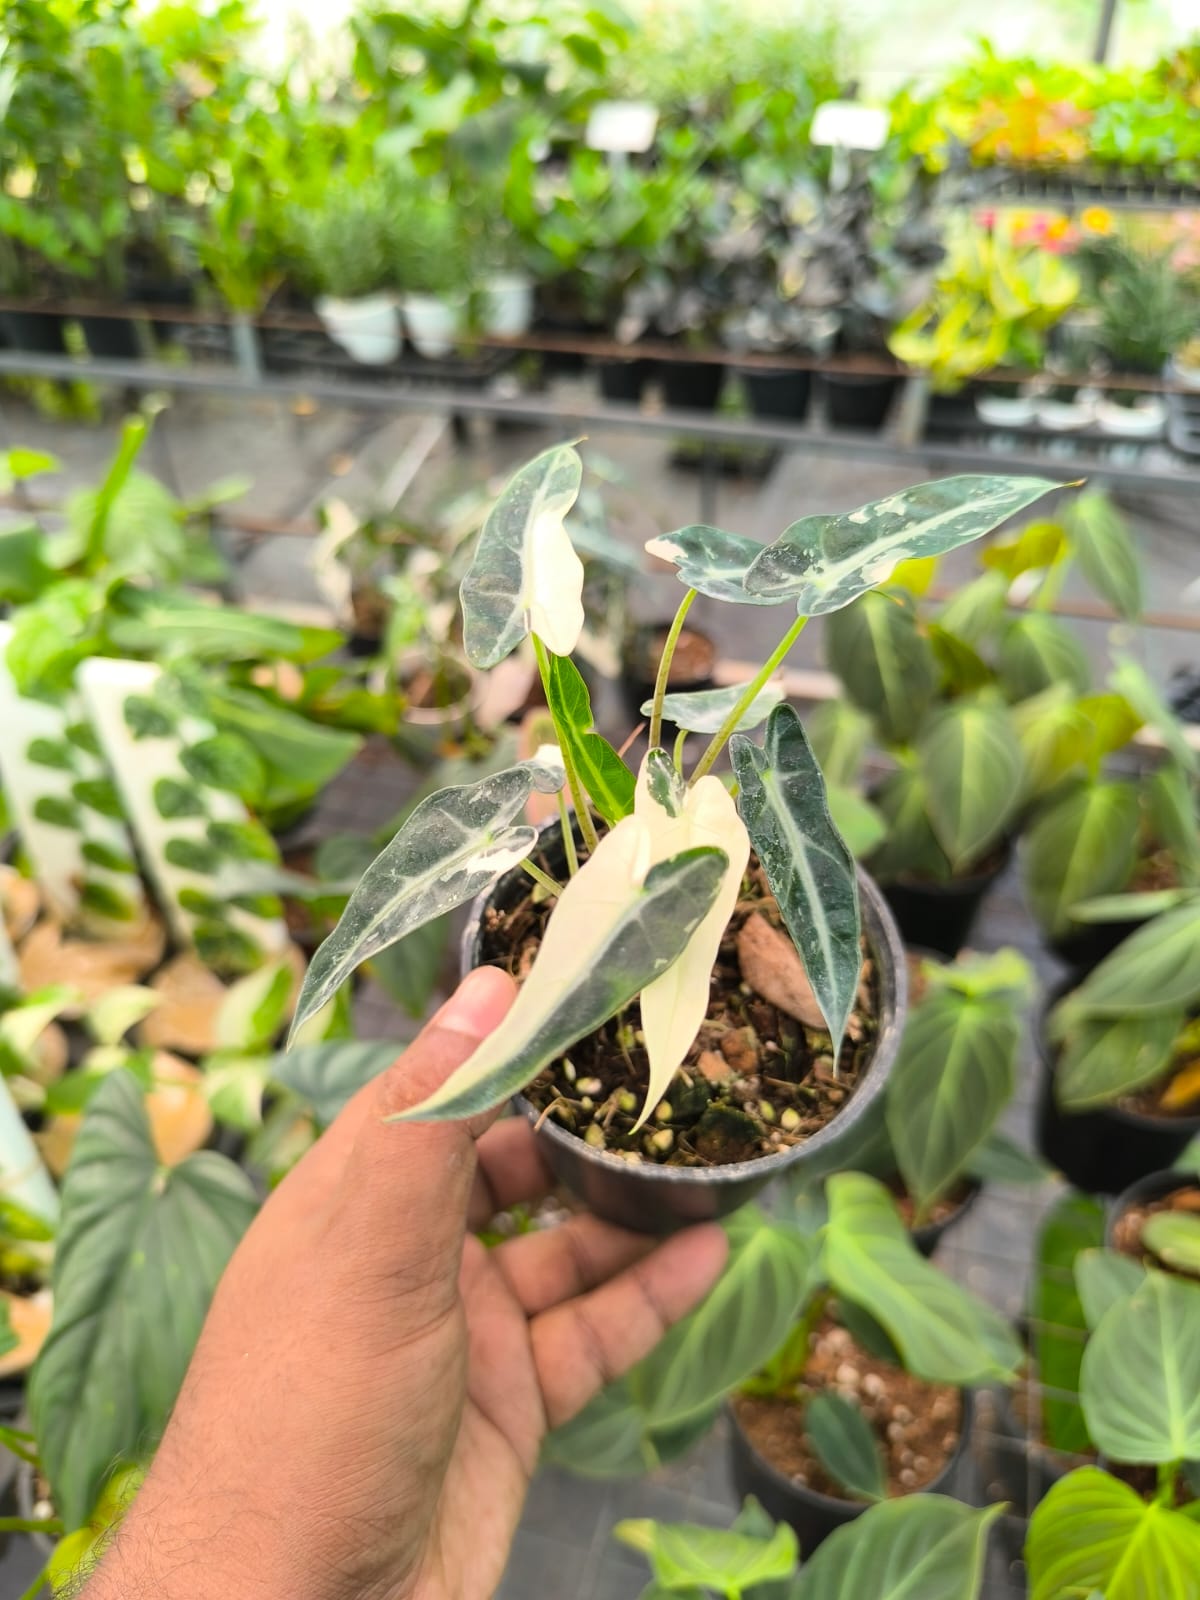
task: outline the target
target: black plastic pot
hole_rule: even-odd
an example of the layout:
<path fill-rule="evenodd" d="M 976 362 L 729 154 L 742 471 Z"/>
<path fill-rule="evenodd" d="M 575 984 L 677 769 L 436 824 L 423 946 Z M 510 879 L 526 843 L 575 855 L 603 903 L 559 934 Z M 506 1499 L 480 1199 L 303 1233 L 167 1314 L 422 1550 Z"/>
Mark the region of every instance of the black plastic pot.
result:
<path fill-rule="evenodd" d="M 952 961 L 968 941 L 988 890 L 1003 870 L 1007 860 L 1007 855 L 987 872 L 946 882 L 897 881 L 880 885 L 907 945 L 924 947 Z"/>
<path fill-rule="evenodd" d="M 836 1118 L 804 1144 L 760 1159 L 703 1169 L 627 1163 L 616 1156 L 596 1150 L 546 1117 L 522 1096 L 515 1097 L 515 1106 L 534 1123 L 541 1154 L 557 1178 L 598 1217 L 639 1232 L 661 1236 L 689 1224 L 720 1218 L 748 1201 L 785 1170 L 819 1158 L 824 1163 L 832 1146 L 846 1144 L 845 1166 L 852 1166 L 855 1135 L 883 1091 L 897 1056 L 907 1010 L 907 972 L 900 938 L 875 883 L 859 869 L 863 924 L 876 968 L 879 987 L 879 1028 L 874 1055 L 857 1089 Z M 460 945 L 463 975 L 482 963 L 483 928 L 488 908 L 508 909 L 528 893 L 529 877 L 517 866 L 476 899 Z M 555 821 L 542 829 L 544 846 L 553 865 L 559 825 Z"/>
<path fill-rule="evenodd" d="M 983 1435 L 980 1462 L 988 1500 L 1003 1499 L 1009 1503 L 1012 1521 L 1016 1523 L 1015 1555 L 1019 1557 L 1024 1540 L 1024 1524 L 1045 1496 L 1062 1477 L 1084 1462 L 1085 1458 L 1057 1451 L 1035 1439 L 1030 1439 L 1008 1391 L 1000 1389 L 986 1392 L 990 1415 L 981 1429 Z"/>
<path fill-rule="evenodd" d="M 927 1259 L 933 1256 L 946 1234 L 959 1225 L 977 1201 L 983 1189 L 983 1183 L 978 1179 L 972 1177 L 967 1179 L 967 1189 L 960 1202 L 952 1213 L 940 1221 L 932 1221 L 910 1231 L 911 1238 L 918 1251 Z"/>
<path fill-rule="evenodd" d="M 82 315 L 79 319 L 90 354 L 93 358 L 115 360 L 137 360 L 140 356 L 141 350 L 133 320 L 125 317 L 90 315 Z"/>
<path fill-rule="evenodd" d="M 640 402 L 645 385 L 654 374 L 655 364 L 646 358 L 596 358 L 594 361 L 602 397 L 609 401 L 635 404 Z"/>
<path fill-rule="evenodd" d="M 1120 1218 L 1133 1207 L 1161 1200 L 1181 1189 L 1193 1188 L 1200 1185 L 1200 1169 L 1174 1168 L 1151 1173 L 1131 1184 L 1119 1194 L 1111 1206 L 1107 1216 L 1104 1242 L 1108 1248 L 1115 1249 L 1115 1228 Z"/>
<path fill-rule="evenodd" d="M 753 1494 L 772 1518 L 788 1523 L 797 1533 L 801 1549 L 807 1557 L 833 1532 L 860 1516 L 868 1504 L 832 1497 L 799 1484 L 779 1470 L 757 1451 L 743 1431 L 732 1406 L 730 1440 L 732 1476 L 739 1501 Z M 965 1479 L 974 1414 L 973 1395 L 963 1389 L 959 1442 L 944 1469 L 918 1492 L 959 1496 L 966 1492 Z"/>
<path fill-rule="evenodd" d="M 803 369 L 776 369 L 754 367 L 741 369 L 740 374 L 742 383 L 751 412 L 757 417 L 799 421 L 807 414 L 811 397 L 812 381 L 811 372 Z"/>
<path fill-rule="evenodd" d="M 835 427 L 874 431 L 882 428 L 891 409 L 900 381 L 898 377 L 829 373 L 824 375 L 827 419 Z"/>
<path fill-rule="evenodd" d="M 1077 979 L 1081 979 L 1117 948 L 1120 943 L 1144 924 L 1145 917 L 1126 920 L 1092 924 L 1078 924 L 1075 930 L 1057 938 L 1046 938 L 1046 946 L 1057 960 L 1071 969 Z"/>
<path fill-rule="evenodd" d="M 1050 993 L 1038 1022 L 1037 1039 L 1040 1064 L 1035 1132 L 1039 1153 L 1077 1188 L 1092 1194 L 1118 1195 L 1142 1179 L 1171 1167 L 1200 1129 L 1200 1117 L 1155 1117 L 1106 1106 L 1079 1112 L 1066 1112 L 1059 1107 L 1054 1092 L 1055 1049 L 1047 1035 L 1047 1016 L 1072 983 L 1061 984 Z"/>
<path fill-rule="evenodd" d="M 668 409 L 713 410 L 717 405 L 724 378 L 724 366 L 715 363 L 670 361 L 663 364 L 661 371 L 661 381 L 664 403 Z"/>
<path fill-rule="evenodd" d="M 63 330 L 65 318 L 59 313 L 34 310 L 0 310 L 0 324 L 8 344 L 15 349 L 37 354 L 60 355 L 66 352 Z"/>
<path fill-rule="evenodd" d="M 657 679 L 649 669 L 657 664 L 658 656 L 656 641 L 666 635 L 672 625 L 669 620 L 641 625 L 633 630 L 622 651 L 619 685 L 627 714 L 634 721 L 641 719 L 641 706 L 654 695 Z M 712 688 L 714 681 L 711 674 L 684 678 L 672 672 L 667 689 L 672 693 L 691 693 Z M 716 646 L 708 635 L 688 622 L 683 632 L 705 638 L 711 646 L 711 659 L 714 666 L 717 660 Z"/>

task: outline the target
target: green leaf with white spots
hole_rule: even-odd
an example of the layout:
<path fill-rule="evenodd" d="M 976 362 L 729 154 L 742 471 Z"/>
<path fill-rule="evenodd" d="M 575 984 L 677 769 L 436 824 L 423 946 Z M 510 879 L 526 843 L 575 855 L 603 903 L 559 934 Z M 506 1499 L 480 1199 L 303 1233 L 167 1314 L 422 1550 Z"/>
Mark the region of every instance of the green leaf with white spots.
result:
<path fill-rule="evenodd" d="M 929 722 L 918 743 L 918 762 L 928 798 L 929 815 L 935 833 L 953 868 L 962 871 L 977 863 L 1001 839 L 1019 803 L 1023 774 L 1021 750 L 1005 708 L 984 702 L 959 701 L 943 709 Z"/>
<path fill-rule="evenodd" d="M 830 817 L 823 779 L 797 713 L 789 705 L 780 705 L 770 715 L 762 749 L 740 734 L 730 742 L 731 761 L 740 786 L 738 807 L 831 1033 L 836 1060 L 855 996 L 861 964 L 858 883 L 854 858 Z"/>
<path fill-rule="evenodd" d="M 907 605 L 884 593 L 865 594 L 856 604 L 829 617 L 824 627 L 827 663 L 844 685 L 853 703 L 876 719 L 882 738 L 889 743 L 904 743 L 914 734 L 933 699 L 938 685 L 938 668 L 931 646 L 920 630 L 915 615 Z"/>
<path fill-rule="evenodd" d="M 679 728 L 696 733 L 714 733 L 720 729 L 741 699 L 748 685 L 740 684 L 724 688 L 666 695 L 663 704 L 663 718 Z M 784 699 L 784 690 L 778 683 L 769 683 L 756 695 L 739 720 L 735 731 L 749 731 L 765 721 L 771 710 Z M 641 715 L 648 717 L 653 713 L 653 698 L 641 705 Z"/>
<path fill-rule="evenodd" d="M 750 593 L 745 588 L 745 574 L 765 547 L 757 541 L 707 525 L 689 525 L 674 532 L 654 538 L 645 544 L 648 553 L 675 565 L 679 579 L 686 586 L 714 599 L 741 604 L 775 605 L 778 599 Z"/>
<path fill-rule="evenodd" d="M 315 954 L 306 974 L 291 1031 L 292 1039 L 303 1022 L 321 1008 L 361 964 L 423 924 L 468 901 L 528 855 L 536 843 L 536 829 L 516 821 L 533 791 L 554 792 L 563 785 L 562 771 L 528 761 L 469 785 L 446 788 L 424 800 L 413 812 L 361 878 L 336 927 Z"/>
<path fill-rule="evenodd" d="M 808 516 L 793 524 L 757 557 L 744 579 L 748 594 L 795 602 L 799 616 L 822 615 L 844 607 L 861 594 L 885 582 L 900 562 L 945 553 L 977 539 L 1062 485 L 1036 478 L 966 475 L 919 484 L 845 514 Z"/>

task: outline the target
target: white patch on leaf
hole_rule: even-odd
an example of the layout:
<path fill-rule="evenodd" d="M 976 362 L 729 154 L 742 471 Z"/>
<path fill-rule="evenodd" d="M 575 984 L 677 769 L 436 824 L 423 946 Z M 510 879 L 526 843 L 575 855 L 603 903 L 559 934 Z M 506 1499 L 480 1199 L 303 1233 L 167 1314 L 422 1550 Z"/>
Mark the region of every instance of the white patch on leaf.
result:
<path fill-rule="evenodd" d="M 560 502 L 546 506 L 532 519 L 528 533 L 525 553 L 526 595 L 530 631 L 537 635 L 552 653 L 565 657 L 574 650 L 584 626 L 585 617 L 582 599 L 584 568 L 565 528 L 565 509 Z"/>

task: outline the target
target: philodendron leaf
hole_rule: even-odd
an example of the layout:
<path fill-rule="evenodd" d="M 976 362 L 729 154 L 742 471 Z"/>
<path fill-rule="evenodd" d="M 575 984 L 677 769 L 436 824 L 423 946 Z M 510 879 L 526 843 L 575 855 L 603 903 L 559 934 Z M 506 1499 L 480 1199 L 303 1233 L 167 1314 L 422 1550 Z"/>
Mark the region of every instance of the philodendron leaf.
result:
<path fill-rule="evenodd" d="M 1042 1160 L 1025 1149 L 1001 1130 L 994 1129 L 973 1152 L 965 1168 L 971 1176 L 984 1183 L 1014 1186 L 1029 1186 L 1044 1182 L 1052 1175 L 1051 1170 Z"/>
<path fill-rule="evenodd" d="M 1140 618 L 1143 605 L 1143 586 L 1138 554 L 1129 530 L 1110 497 L 1102 491 L 1090 490 L 1076 497 L 1067 514 L 1073 554 L 1087 582 L 1100 596 L 1111 604 L 1124 621 L 1133 622 Z"/>
<path fill-rule="evenodd" d="M 648 1091 L 635 1132 L 665 1096 L 676 1073 L 695 1040 L 708 1010 L 712 973 L 722 939 L 738 899 L 750 852 L 750 836 L 725 785 L 713 775 L 705 776 L 677 795 L 667 795 L 665 805 L 658 796 L 659 780 L 674 773 L 664 751 L 648 755 L 637 783 L 634 814 L 645 828 L 653 864 L 699 847 L 712 847 L 724 852 L 727 864 L 715 899 L 681 954 L 662 975 L 642 988 L 640 1010 L 649 1070 Z"/>
<path fill-rule="evenodd" d="M 778 603 L 776 598 L 749 593 L 743 584 L 746 572 L 764 547 L 757 541 L 707 525 L 692 525 L 648 541 L 644 547 L 648 553 L 675 565 L 680 582 L 709 597 L 728 602 L 758 605 L 772 605 Z"/>
<path fill-rule="evenodd" d="M 1093 1017 L 1118 1018 L 1189 1008 L 1200 998 L 1200 900 L 1192 900 L 1135 931 L 1098 965 L 1067 1002 L 1077 1014 Z"/>
<path fill-rule="evenodd" d="M 1029 1301 L 1029 1335 L 1039 1389 L 1042 1426 L 1046 1443 L 1056 1450 L 1082 1454 L 1091 1448 L 1079 1396 L 1081 1363 L 1088 1325 L 1075 1271 L 1081 1254 L 1101 1245 L 1105 1220 L 1102 1206 L 1093 1198 L 1069 1190 L 1057 1199 L 1043 1219 L 1038 1233 Z"/>
<path fill-rule="evenodd" d="M 799 615 L 812 616 L 835 611 L 888 579 L 898 562 L 945 553 L 982 536 L 1010 517 L 1062 485 L 1036 478 L 965 475 L 917 485 L 846 514 L 809 516 L 794 523 L 757 557 L 744 578 L 747 593 L 777 600 L 794 600 Z"/>
<path fill-rule="evenodd" d="M 770 714 L 762 749 L 743 736 L 735 736 L 730 745 L 731 761 L 740 786 L 738 807 L 831 1033 L 836 1061 L 857 988 L 861 963 L 858 885 L 854 858 L 833 824 L 826 800 L 823 779 L 796 711 L 782 704 Z"/>
<path fill-rule="evenodd" d="M 1200 1216 L 1183 1212 L 1160 1212 L 1151 1216 L 1143 1226 L 1141 1236 L 1143 1246 L 1152 1253 L 1167 1267 L 1182 1273 L 1188 1273 L 1200 1279 Z"/>
<path fill-rule="evenodd" d="M 1053 1486 L 1034 1511 L 1025 1550 L 1032 1600 L 1069 1600 L 1101 1594 L 1104 1600 L 1200 1600 L 1200 1525 L 1184 1514 L 1157 1503 L 1147 1504 L 1130 1485 L 1095 1466 L 1078 1468 Z"/>
<path fill-rule="evenodd" d="M 1053 789 L 1069 774 L 1083 767 L 1093 747 L 1093 732 L 1069 684 L 1050 687 L 1014 706 L 1011 712 L 1012 724 L 1020 744 L 1025 768 L 1027 797 L 1038 797 Z"/>
<path fill-rule="evenodd" d="M 293 1039 L 302 1023 L 319 1010 L 362 963 L 415 929 L 471 899 L 530 853 L 538 838 L 534 828 L 514 823 L 534 789 L 547 794 L 562 787 L 563 774 L 541 762 L 525 762 L 472 784 L 441 790 L 418 805 L 361 879 L 336 926 L 311 960 L 289 1034 Z"/>
<path fill-rule="evenodd" d="M 921 1494 L 886 1501 L 870 1508 L 852 1522 L 835 1530 L 803 1566 L 794 1600 L 978 1600 L 983 1579 L 988 1531 L 1004 1508 L 999 1504 L 980 1511 L 944 1496 Z"/>
<path fill-rule="evenodd" d="M 758 1370 L 780 1348 L 800 1310 L 816 1254 L 816 1243 L 793 1226 L 770 1221 L 758 1208 L 750 1205 L 733 1214 L 724 1225 L 730 1241 L 729 1259 L 718 1283 L 697 1309 L 672 1329 L 650 1355 L 633 1369 L 628 1380 L 635 1400 L 650 1427 L 667 1428 L 705 1411 Z"/>
<path fill-rule="evenodd" d="M 1167 889 L 1098 896 L 1078 903 L 1070 908 L 1071 919 L 1075 922 L 1089 924 L 1116 922 L 1143 922 L 1195 900 L 1197 896 L 1197 889 Z"/>
<path fill-rule="evenodd" d="M 738 684 L 723 688 L 665 695 L 663 705 L 663 718 L 682 730 L 698 733 L 716 733 L 741 699 L 748 685 Z M 778 683 L 768 683 L 753 699 L 739 721 L 735 731 L 748 731 L 760 725 L 784 696 L 783 686 Z M 641 705 L 641 715 L 649 717 L 653 710 L 653 698 Z"/>
<path fill-rule="evenodd" d="M 1159 734 L 1165 747 L 1180 767 L 1193 775 L 1200 772 L 1200 752 L 1190 743 L 1185 726 L 1164 699 L 1157 686 L 1143 667 L 1130 656 L 1117 655 L 1117 664 L 1109 678 L 1111 688 L 1126 699 L 1143 721 Z"/>
<path fill-rule="evenodd" d="M 106 1076 L 86 1111 L 64 1184 L 54 1272 L 54 1320 L 29 1384 L 29 1405 L 40 1454 L 58 1512 L 67 1528 L 83 1525 L 113 1464 L 145 1450 L 165 1427 L 219 1276 L 258 1207 L 251 1185 L 234 1163 L 212 1152 L 200 1152 L 164 1172 L 155 1149 L 139 1085 L 129 1073 L 119 1069 Z"/>
<path fill-rule="evenodd" d="M 399 1056 L 399 1048 L 390 1042 L 331 1040 L 297 1046 L 288 1052 L 280 1052 L 269 1058 L 268 1071 L 272 1082 L 295 1093 L 311 1107 L 316 1121 L 322 1127 L 327 1127 L 359 1089 L 389 1067 Z"/>
<path fill-rule="evenodd" d="M 978 650 L 990 640 L 1005 616 L 1008 582 L 1000 572 L 986 571 L 972 581 L 957 588 L 938 616 L 938 623 L 944 630 Z"/>
<path fill-rule="evenodd" d="M 1155 772 L 1146 784 L 1146 796 L 1150 822 L 1155 835 L 1170 851 L 1183 882 L 1190 885 L 1200 884 L 1200 811 L 1194 786 L 1186 771 L 1175 763 L 1168 763 Z"/>
<path fill-rule="evenodd" d="M 1141 1288 L 1147 1276 L 1147 1268 L 1131 1257 L 1107 1248 L 1096 1245 L 1078 1253 L 1074 1263 L 1075 1285 L 1086 1328 L 1094 1331 L 1112 1306 L 1129 1298 Z M 1079 1363 L 1083 1359 L 1080 1345 Z"/>
<path fill-rule="evenodd" d="M 474 666 L 483 669 L 495 667 L 533 631 L 555 655 L 569 655 L 576 645 L 585 621 L 582 600 L 584 569 L 563 524 L 580 491 L 583 464 L 572 444 L 548 449 L 522 468 L 507 485 L 484 522 L 471 567 L 461 585 L 465 652 Z"/>
<path fill-rule="evenodd" d="M 787 1579 L 796 1572 L 799 1551 L 794 1530 L 781 1522 L 769 1537 L 761 1538 L 732 1530 L 719 1530 L 700 1525 L 655 1523 L 644 1518 L 617 1523 L 613 1536 L 647 1556 L 657 1582 L 671 1594 L 699 1585 L 702 1589 L 715 1589 L 727 1596 L 743 1596 L 752 1586 Z"/>
<path fill-rule="evenodd" d="M 1169 1463 L 1200 1457 L 1200 1285 L 1153 1270 L 1133 1295 L 1110 1306 L 1093 1333 L 1082 1358 L 1082 1398 L 1089 1431 L 1098 1449 L 1114 1461 L 1136 1463 Z"/>
<path fill-rule="evenodd" d="M 855 790 L 829 782 L 826 795 L 831 818 L 835 827 L 856 859 L 863 860 L 870 856 L 886 838 L 887 826 L 879 810 Z"/>
<path fill-rule="evenodd" d="M 720 1402 L 657 1430 L 648 1427 L 644 1411 L 634 1398 L 627 1378 L 607 1385 L 578 1415 L 546 1436 L 542 1456 L 543 1463 L 563 1467 L 577 1476 L 600 1480 L 642 1476 L 685 1453 L 711 1429 L 720 1411 Z"/>
<path fill-rule="evenodd" d="M 866 713 L 847 699 L 829 699 L 816 708 L 807 720 L 807 729 L 812 749 L 829 786 L 839 785 L 849 788 L 858 785 L 872 732 L 871 719 Z"/>
<path fill-rule="evenodd" d="M 1014 701 L 1024 700 L 1057 684 L 1066 684 L 1082 695 L 1090 687 L 1091 675 L 1087 654 L 1076 633 L 1058 619 L 1045 613 L 1031 612 L 1013 620 L 1004 631 L 1000 642 L 999 673 L 1001 684 L 1007 696 Z"/>
<path fill-rule="evenodd" d="M 917 745 L 919 770 L 924 781 L 932 827 L 954 869 L 963 871 L 979 861 L 988 849 L 1000 839 L 1019 802 L 1023 772 L 1020 747 L 1006 711 L 998 705 L 960 701 L 934 715 Z"/>
<path fill-rule="evenodd" d="M 917 1221 L 925 1221 L 934 1202 L 946 1193 L 968 1165 L 972 1154 L 992 1128 L 1013 1093 L 1019 1028 L 1013 1008 L 1001 998 L 972 997 L 949 989 L 927 996 L 910 1015 L 887 1094 L 887 1123 L 896 1160 L 916 1208 Z"/>
<path fill-rule="evenodd" d="M 596 1030 L 671 966 L 707 916 L 721 889 L 729 859 L 722 851 L 705 848 L 690 850 L 652 866 L 649 825 L 636 815 L 627 818 L 601 840 L 598 847 L 559 896 L 534 963 L 513 1006 L 501 1024 L 435 1093 L 403 1115 L 406 1119 L 447 1120 L 470 1116 L 504 1102 L 578 1039 Z"/>
<path fill-rule="evenodd" d="M 916 730 L 937 689 L 938 673 L 934 655 L 910 608 L 885 593 L 865 594 L 856 604 L 830 618 L 825 627 L 826 655 L 831 668 L 843 683 L 855 705 L 875 717 L 884 738 L 891 743 L 906 741 Z"/>
<path fill-rule="evenodd" d="M 827 1181 L 830 1215 L 825 1238 L 825 1261 L 830 1281 L 837 1294 L 861 1306 L 881 1324 L 902 1355 L 906 1369 L 925 1379 L 963 1385 L 1010 1377 L 1021 1361 L 1021 1349 L 1006 1322 L 987 1306 L 954 1283 L 918 1254 L 884 1185 L 860 1173 L 838 1173 Z"/>
<path fill-rule="evenodd" d="M 1036 817 L 1022 845 L 1022 866 L 1026 890 L 1033 913 L 1043 930 L 1054 937 L 1071 931 L 1073 908 L 1082 901 L 1122 889 L 1134 867 L 1140 807 L 1136 788 L 1126 781 L 1104 781 L 1080 783 L 1046 806 Z"/>
<path fill-rule="evenodd" d="M 929 817 L 927 788 L 916 766 L 904 765 L 888 775 L 872 794 L 872 802 L 884 820 L 887 830 L 884 840 L 870 857 L 870 869 L 879 881 L 886 883 L 909 877 L 948 880 L 952 874 L 948 860 L 934 833 Z"/>
<path fill-rule="evenodd" d="M 635 784 L 634 774 L 607 740 L 593 730 L 593 717 L 589 691 L 574 662 L 564 655 L 551 655 L 549 659 L 548 700 L 557 731 L 595 809 L 611 827 L 632 810 Z"/>
<path fill-rule="evenodd" d="M 1112 1103 L 1133 1090 L 1160 1078 L 1171 1064 L 1173 1043 L 1184 1021 L 1182 1010 L 1136 1017 L 1084 1019 L 1071 1024 L 1056 1065 L 1054 1079 L 1055 1096 L 1062 1109 L 1077 1112 Z"/>
<path fill-rule="evenodd" d="M 856 1500 L 881 1501 L 886 1496 L 886 1474 L 880 1447 L 875 1435 L 858 1406 L 831 1392 L 815 1394 L 806 1404 L 804 1414 L 804 1431 L 825 1470 Z"/>

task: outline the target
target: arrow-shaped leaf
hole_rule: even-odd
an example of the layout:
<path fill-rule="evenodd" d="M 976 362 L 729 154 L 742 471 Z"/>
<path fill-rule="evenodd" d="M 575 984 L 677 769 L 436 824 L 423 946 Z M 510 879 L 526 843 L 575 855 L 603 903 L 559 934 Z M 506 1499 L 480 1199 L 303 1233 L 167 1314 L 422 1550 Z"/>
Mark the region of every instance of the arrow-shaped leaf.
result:
<path fill-rule="evenodd" d="M 587 685 L 571 659 L 566 656 L 550 655 L 547 696 L 557 732 L 596 810 L 611 827 L 633 809 L 635 776 L 609 742 L 593 730 L 593 714 Z"/>
<path fill-rule="evenodd" d="M 666 695 L 663 704 L 663 718 L 682 730 L 698 733 L 714 733 L 724 726 L 725 720 L 739 702 L 747 689 L 748 684 L 738 684 L 724 688 Z M 768 683 L 753 699 L 739 721 L 735 731 L 749 731 L 762 723 L 774 707 L 782 701 L 784 694 L 782 684 Z M 641 705 L 641 715 L 650 716 L 653 710 L 652 698 Z"/>
<path fill-rule="evenodd" d="M 566 655 L 575 647 L 585 620 L 582 602 L 583 567 L 563 524 L 579 493 L 583 466 L 573 445 L 560 445 L 542 453 L 515 474 L 488 515 L 477 544 L 474 560 L 461 585 L 465 651 L 472 664 L 484 670 L 498 665 L 532 630 L 552 653 Z"/>
<path fill-rule="evenodd" d="M 770 714 L 763 749 L 741 735 L 731 741 L 731 759 L 740 787 L 739 810 L 832 1035 L 836 1059 L 855 996 L 861 964 L 858 887 L 854 858 L 833 824 L 826 798 L 824 781 L 796 711 L 782 704 Z"/>
<path fill-rule="evenodd" d="M 358 966 L 408 933 L 470 899 L 530 853 L 537 839 L 535 828 L 513 824 L 535 788 L 548 794 L 562 787 L 562 773 L 537 762 L 525 762 L 469 785 L 446 788 L 420 803 L 361 878 L 336 927 L 314 955 L 304 981 L 290 1035 L 323 1006 Z"/>
<path fill-rule="evenodd" d="M 651 845 L 648 823 L 631 815 L 605 836 L 582 869 L 568 882 L 549 920 L 537 957 L 508 1016 L 438 1091 L 403 1116 L 423 1120 L 450 1120 L 470 1116 L 502 1103 L 578 1040 L 598 1028 L 670 967 L 684 949 L 714 903 L 729 861 L 723 851 L 707 848 L 688 850 L 648 869 Z"/>
<path fill-rule="evenodd" d="M 846 514 L 809 516 L 796 522 L 758 556 L 743 579 L 747 595 L 762 601 L 794 600 L 799 615 L 812 616 L 834 612 L 886 580 L 900 561 L 943 554 L 986 534 L 1002 522 L 1062 485 L 1038 478 L 979 475 L 966 475 L 920 484 Z"/>
<path fill-rule="evenodd" d="M 680 582 L 706 596 L 728 602 L 758 605 L 775 605 L 778 597 L 753 594 L 747 591 L 744 582 L 747 571 L 765 547 L 758 541 L 708 525 L 691 525 L 646 542 L 645 548 L 648 553 L 675 565 Z"/>

